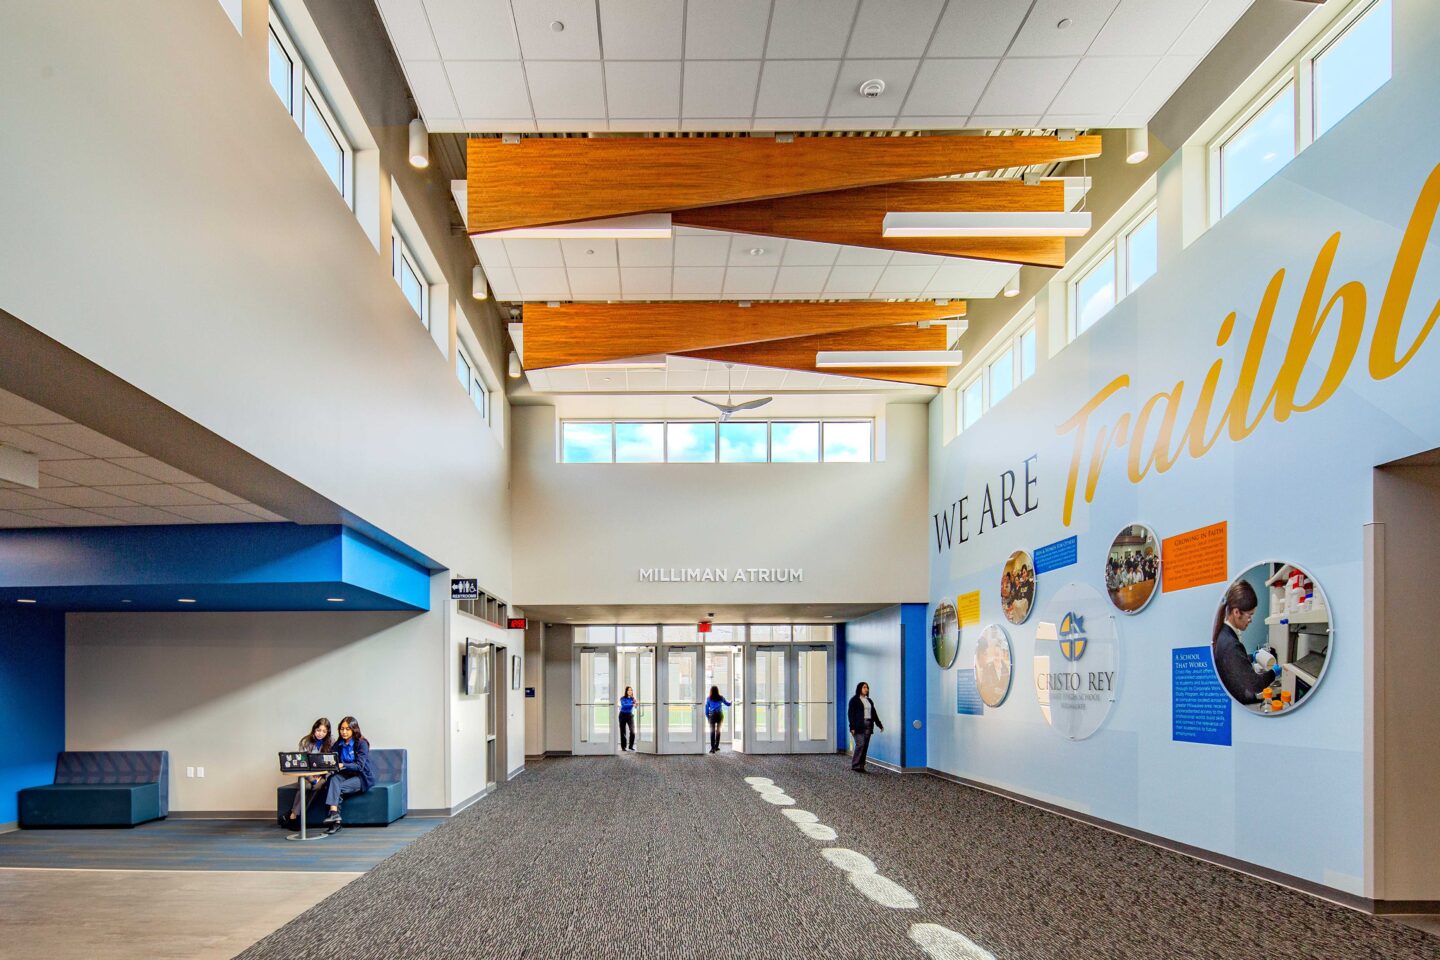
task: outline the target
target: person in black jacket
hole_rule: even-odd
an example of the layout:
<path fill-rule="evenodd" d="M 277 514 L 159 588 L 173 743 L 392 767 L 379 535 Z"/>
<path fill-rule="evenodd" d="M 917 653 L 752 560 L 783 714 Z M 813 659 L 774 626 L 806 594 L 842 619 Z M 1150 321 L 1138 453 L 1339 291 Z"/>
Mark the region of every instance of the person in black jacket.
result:
<path fill-rule="evenodd" d="M 1255 672 L 1251 656 L 1240 640 L 1240 635 L 1249 627 L 1259 603 L 1254 588 L 1246 580 L 1236 580 L 1228 588 L 1221 608 L 1217 613 L 1212 635 L 1212 648 L 1215 665 L 1223 685 L 1232 697 L 1244 705 L 1253 707 L 1261 698 L 1264 690 L 1273 684 L 1281 669 L 1277 663 L 1260 673 Z"/>
<path fill-rule="evenodd" d="M 855 695 L 850 700 L 848 706 L 848 721 L 854 744 L 851 767 L 854 771 L 864 773 L 870 739 L 875 729 L 883 731 L 884 727 L 871 700 L 868 683 L 862 682 L 857 684 Z"/>
<path fill-rule="evenodd" d="M 344 797 L 365 792 L 374 785 L 375 779 L 370 765 L 368 740 L 364 738 L 357 720 L 351 715 L 341 720 L 337 729 L 338 737 L 332 746 L 337 758 L 337 770 L 328 780 L 325 800 L 330 811 L 322 823 L 335 828 L 341 823 L 340 805 Z"/>

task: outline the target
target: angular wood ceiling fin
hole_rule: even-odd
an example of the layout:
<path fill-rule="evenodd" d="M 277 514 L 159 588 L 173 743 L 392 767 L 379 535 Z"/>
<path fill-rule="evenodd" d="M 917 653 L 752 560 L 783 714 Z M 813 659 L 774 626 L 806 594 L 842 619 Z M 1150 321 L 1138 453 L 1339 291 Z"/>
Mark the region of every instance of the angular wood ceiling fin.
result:
<path fill-rule="evenodd" d="M 958 300 L 941 307 L 932 302 L 839 301 L 827 302 L 756 302 L 745 308 L 734 302 L 679 301 L 675 302 L 526 304 L 524 308 L 523 344 L 525 368 L 535 370 L 580 363 L 593 363 L 659 354 L 671 354 L 839 331 L 892 326 L 964 316 L 966 305 Z M 944 325 L 923 332 L 930 334 L 944 340 Z"/>
<path fill-rule="evenodd" d="M 1099 156 L 1101 137 L 1088 134 L 1065 142 L 1051 136 L 796 137 L 788 143 L 778 138 L 651 138 L 557 139 L 523 138 L 516 144 L 488 137 L 467 140 L 468 223 L 471 234 L 493 231 L 781 197 Z"/>

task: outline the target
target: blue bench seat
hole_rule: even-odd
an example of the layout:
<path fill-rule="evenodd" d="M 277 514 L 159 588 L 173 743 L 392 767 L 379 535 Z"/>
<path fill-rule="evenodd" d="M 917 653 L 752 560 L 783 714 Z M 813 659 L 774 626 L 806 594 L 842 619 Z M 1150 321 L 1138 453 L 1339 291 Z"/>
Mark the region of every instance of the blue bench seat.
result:
<path fill-rule="evenodd" d="M 129 827 L 168 816 L 168 751 L 69 751 L 58 754 L 54 784 L 22 789 L 17 797 L 19 827 L 27 829 L 70 827 Z"/>
<path fill-rule="evenodd" d="M 361 794 L 346 796 L 341 809 L 344 826 L 386 826 L 406 815 L 408 808 L 407 750 L 402 749 L 371 749 L 369 756 L 376 783 L 371 789 Z M 277 823 L 285 826 L 295 800 L 299 784 L 292 783 L 277 787 Z M 323 788 L 314 791 L 307 787 L 307 818 L 311 824 L 318 824 L 325 814 L 323 806 Z"/>

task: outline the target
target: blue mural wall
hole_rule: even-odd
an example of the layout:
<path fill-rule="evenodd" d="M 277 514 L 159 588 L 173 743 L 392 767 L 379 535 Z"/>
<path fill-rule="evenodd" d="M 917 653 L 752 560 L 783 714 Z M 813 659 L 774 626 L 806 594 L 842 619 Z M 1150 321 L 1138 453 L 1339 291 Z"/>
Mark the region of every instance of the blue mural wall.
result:
<path fill-rule="evenodd" d="M 22 788 L 52 782 L 56 756 L 65 746 L 64 614 L 43 610 L 0 609 L 0 730 L 4 730 L 5 748 L 0 753 L 0 826 L 16 821 L 16 794 Z"/>
<path fill-rule="evenodd" d="M 1162 268 L 953 442 L 943 437 L 943 396 L 931 404 L 931 513 L 939 517 L 967 497 L 966 539 L 931 536 L 931 605 L 980 590 L 980 620 L 964 626 L 954 669 L 928 662 L 929 766 L 1353 894 L 1369 895 L 1365 850 L 1364 525 L 1371 520 L 1373 467 L 1440 446 L 1440 334 L 1440 255 L 1433 223 L 1440 200 L 1440 129 L 1414 118 L 1431 115 L 1440 79 L 1429 52 L 1440 39 L 1440 10 L 1433 3 L 1397 2 L 1394 78 Z M 1076 537 L 1077 563 L 1037 575 L 1036 610 L 1066 584 L 1081 583 L 1105 593 L 1104 566 L 1113 536 L 1136 521 L 1165 537 L 1224 522 L 1228 544 L 1219 559 L 1225 580 L 1264 560 L 1298 563 L 1320 583 L 1329 598 L 1334 631 L 1324 680 L 1291 715 L 1264 717 L 1232 703 L 1230 744 L 1172 740 L 1173 650 L 1208 645 L 1224 581 L 1162 592 L 1139 614 L 1114 616 L 1119 642 L 1117 693 L 1103 725 L 1087 739 L 1067 740 L 1048 725 L 1037 689 L 1036 614 L 1020 625 L 1005 623 L 998 601 L 1002 566 L 1010 553 Z M 1002 623 L 1014 644 L 1012 692 L 997 709 L 957 710 L 957 682 L 974 659 L 978 631 L 989 623 Z M 998 502 L 1006 471 L 1021 471 L 1033 459 L 1035 509 L 1005 512 L 1003 524 L 982 515 L 987 489 Z"/>

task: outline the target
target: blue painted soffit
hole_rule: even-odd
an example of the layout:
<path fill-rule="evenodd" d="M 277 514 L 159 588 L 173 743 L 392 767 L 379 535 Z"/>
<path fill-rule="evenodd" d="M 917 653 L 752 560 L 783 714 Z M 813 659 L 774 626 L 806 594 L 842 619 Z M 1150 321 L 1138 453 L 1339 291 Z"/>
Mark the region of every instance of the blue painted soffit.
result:
<path fill-rule="evenodd" d="M 304 526 L 287 523 L 25 529 L 0 531 L 0 606 L 12 607 L 22 599 L 36 600 L 34 607 L 71 611 L 188 611 L 429 610 L 429 572 L 417 564 L 351 530 L 335 525 Z"/>

